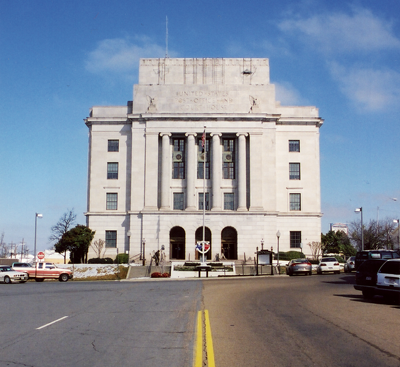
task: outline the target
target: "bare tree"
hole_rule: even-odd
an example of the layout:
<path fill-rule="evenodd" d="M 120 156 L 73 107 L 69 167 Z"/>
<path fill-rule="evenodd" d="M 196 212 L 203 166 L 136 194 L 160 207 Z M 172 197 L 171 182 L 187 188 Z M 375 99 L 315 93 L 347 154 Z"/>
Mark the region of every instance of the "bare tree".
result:
<path fill-rule="evenodd" d="M 4 231 L 1 235 L 0 240 L 0 257 L 3 258 L 7 257 L 9 251 L 9 247 L 4 241 Z"/>
<path fill-rule="evenodd" d="M 98 258 L 100 258 L 102 257 L 101 254 L 103 250 L 105 243 L 105 241 L 101 239 L 99 239 L 90 244 L 92 245 L 91 246 L 94 250 L 97 255 Z"/>
<path fill-rule="evenodd" d="M 74 209 L 69 210 L 68 208 L 68 211 L 64 213 L 57 223 L 57 224 L 52 227 L 51 228 L 51 234 L 49 238 L 50 241 L 55 242 L 54 246 L 59 243 L 59 242 L 64 234 L 69 231 L 75 222 L 76 218 L 77 215 L 74 213 Z M 66 250 L 64 253 L 64 263 L 66 263 Z"/>
<path fill-rule="evenodd" d="M 318 260 L 321 255 L 322 250 L 322 246 L 321 242 L 317 242 L 313 241 L 314 242 L 309 242 L 308 245 L 310 247 L 312 256 L 314 260 Z"/>
<path fill-rule="evenodd" d="M 77 216 L 74 212 L 74 209 L 70 210 L 68 208 L 68 211 L 64 213 L 57 223 L 57 224 L 52 227 L 51 228 L 51 234 L 49 238 L 49 240 L 56 243 L 60 240 L 64 233 L 65 233 L 70 229 L 71 229 L 74 223 L 75 223 L 76 217 Z"/>
<path fill-rule="evenodd" d="M 379 222 L 372 220 L 367 224 L 363 224 L 364 250 L 382 249 L 394 249 L 394 241 L 393 234 L 395 227 L 393 220 L 387 218 Z M 362 232 L 361 229 L 361 225 L 359 221 L 355 221 L 350 223 L 349 237 L 355 245 L 358 250 L 361 250 L 361 237 Z"/>

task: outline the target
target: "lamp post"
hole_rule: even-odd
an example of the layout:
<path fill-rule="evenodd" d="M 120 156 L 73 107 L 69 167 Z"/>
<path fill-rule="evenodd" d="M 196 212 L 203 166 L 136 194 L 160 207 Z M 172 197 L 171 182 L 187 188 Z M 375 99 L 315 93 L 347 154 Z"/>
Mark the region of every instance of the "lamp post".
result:
<path fill-rule="evenodd" d="M 43 215 L 39 213 L 35 213 L 35 229 L 34 246 L 34 262 L 36 262 L 36 251 L 37 235 L 37 218 L 42 218 L 43 216 Z"/>
<path fill-rule="evenodd" d="M 363 216 L 362 207 L 358 208 L 357 209 L 356 207 L 355 212 L 360 212 L 361 214 L 361 249 L 363 252 L 364 248 L 364 238 L 363 221 Z"/>
<path fill-rule="evenodd" d="M 145 247 L 146 241 L 144 237 L 142 240 L 142 249 L 143 255 L 142 260 L 142 264 L 144 267 L 146 262 L 145 253 Z"/>
<path fill-rule="evenodd" d="M 263 238 L 261 241 L 261 250 L 263 250 L 264 242 Z"/>
<path fill-rule="evenodd" d="M 398 229 L 397 227 L 398 233 L 398 249 L 400 249 L 400 219 L 397 219 L 393 220 L 393 222 L 398 224 Z M 394 245 L 393 248 L 394 250 Z"/>
<path fill-rule="evenodd" d="M 278 275 L 280 275 L 280 271 L 279 256 L 279 241 L 281 234 L 279 230 L 278 230 L 276 234 L 277 238 L 277 263 L 278 271 Z"/>

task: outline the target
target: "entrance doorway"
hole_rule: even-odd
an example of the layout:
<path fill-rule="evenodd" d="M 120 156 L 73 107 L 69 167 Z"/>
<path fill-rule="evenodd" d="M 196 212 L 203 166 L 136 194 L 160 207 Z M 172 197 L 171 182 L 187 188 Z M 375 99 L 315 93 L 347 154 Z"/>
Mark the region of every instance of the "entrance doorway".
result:
<path fill-rule="evenodd" d="M 185 230 L 181 227 L 173 227 L 170 231 L 170 259 L 184 260 L 185 258 Z"/>
<path fill-rule="evenodd" d="M 221 252 L 222 258 L 224 258 L 228 260 L 237 260 L 237 232 L 235 228 L 231 227 L 227 227 L 222 230 L 221 235 Z"/>

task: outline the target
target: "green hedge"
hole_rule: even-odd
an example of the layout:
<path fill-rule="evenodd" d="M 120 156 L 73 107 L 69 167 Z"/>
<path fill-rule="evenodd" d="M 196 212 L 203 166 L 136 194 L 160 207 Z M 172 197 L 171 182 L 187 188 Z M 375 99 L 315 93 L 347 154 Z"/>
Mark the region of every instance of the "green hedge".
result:
<path fill-rule="evenodd" d="M 302 252 L 294 251 L 289 251 L 287 252 L 279 252 L 279 259 L 282 260 L 289 261 L 293 259 L 301 258 L 305 258 L 305 256 Z M 277 259 L 277 255 L 278 254 L 274 253 L 274 259 Z"/>
<path fill-rule="evenodd" d="M 112 258 L 106 257 L 108 258 L 92 258 L 88 260 L 88 264 L 113 264 L 114 262 Z"/>

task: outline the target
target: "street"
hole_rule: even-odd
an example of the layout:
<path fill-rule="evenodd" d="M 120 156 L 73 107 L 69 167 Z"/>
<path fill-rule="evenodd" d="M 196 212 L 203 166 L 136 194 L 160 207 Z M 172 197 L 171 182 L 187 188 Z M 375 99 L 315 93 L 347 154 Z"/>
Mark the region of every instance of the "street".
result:
<path fill-rule="evenodd" d="M 288 277 L 284 276 L 205 279 L 108 282 L 53 282 L 0 285 L 1 322 L 0 339 L 1 346 L 0 366 L 107 366 L 112 365 L 145 366 L 193 366 L 197 310 L 208 310 L 216 366 L 378 366 L 400 366 L 399 306 L 387 303 L 378 298 L 371 301 L 363 301 L 361 293 L 353 289 L 354 274 L 333 275 Z"/>

